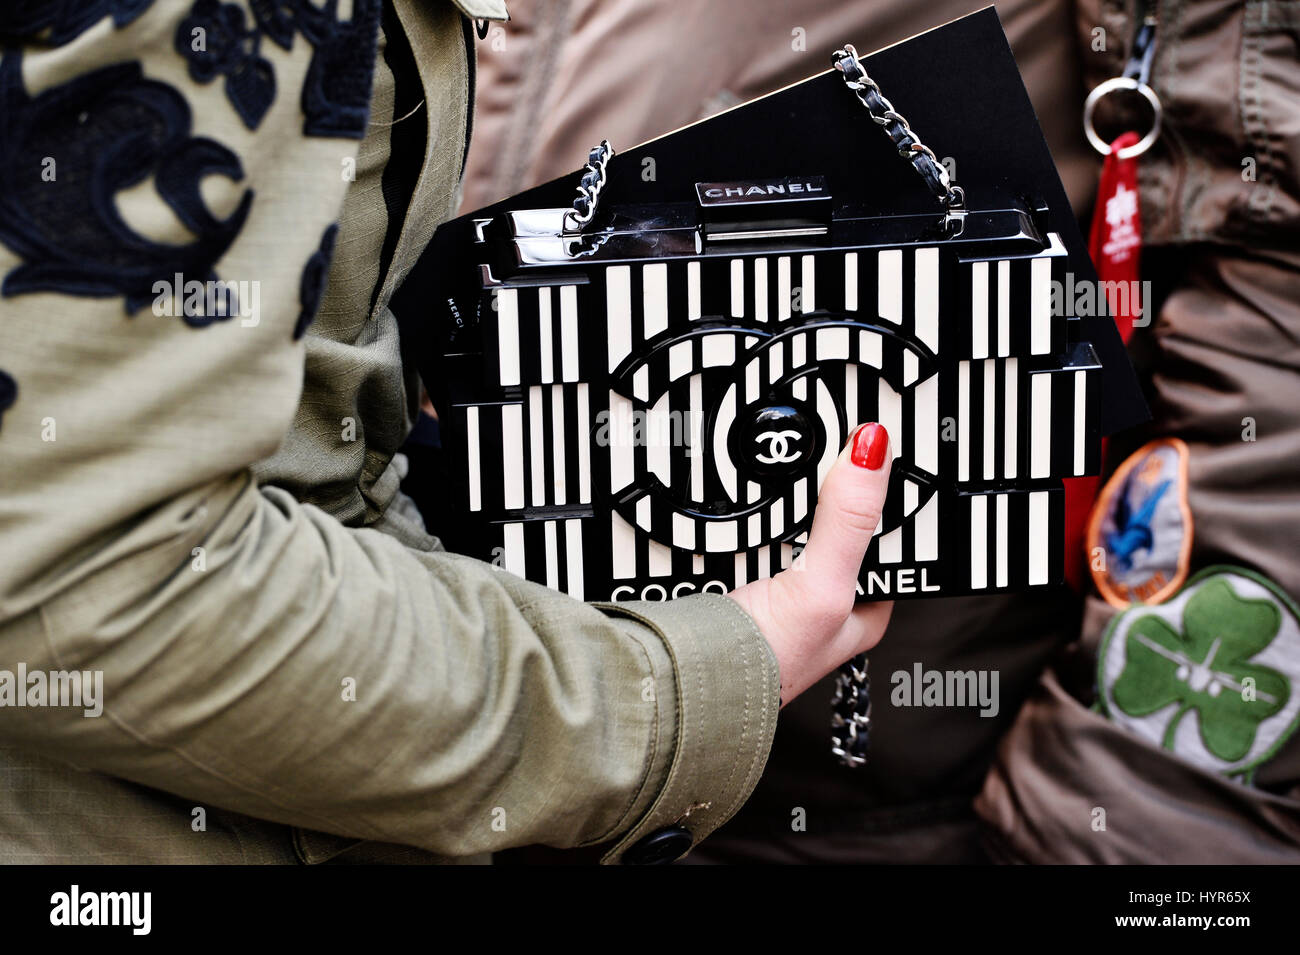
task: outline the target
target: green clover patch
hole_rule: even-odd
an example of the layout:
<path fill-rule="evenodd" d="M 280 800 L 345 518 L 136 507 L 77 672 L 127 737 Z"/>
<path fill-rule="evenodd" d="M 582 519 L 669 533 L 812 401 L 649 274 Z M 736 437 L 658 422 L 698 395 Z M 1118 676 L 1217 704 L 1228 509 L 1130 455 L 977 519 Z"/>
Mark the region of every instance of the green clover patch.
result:
<path fill-rule="evenodd" d="M 1168 605 L 1138 606 L 1115 617 L 1099 655 L 1099 674 L 1104 710 L 1111 719 L 1166 749 L 1230 776 L 1267 759 L 1295 731 L 1300 700 L 1292 700 L 1292 682 L 1300 673 L 1300 624 L 1293 604 L 1267 580 L 1235 568 L 1216 568 L 1198 575 Z M 1197 737 L 1179 730 L 1190 714 L 1196 721 Z"/>

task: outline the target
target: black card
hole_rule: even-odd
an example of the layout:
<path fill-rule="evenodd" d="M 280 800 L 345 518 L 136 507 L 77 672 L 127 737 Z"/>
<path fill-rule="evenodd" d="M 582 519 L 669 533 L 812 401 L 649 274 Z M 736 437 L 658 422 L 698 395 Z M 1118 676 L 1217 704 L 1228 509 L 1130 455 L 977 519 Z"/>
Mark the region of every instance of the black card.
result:
<path fill-rule="evenodd" d="M 858 422 L 885 423 L 895 451 L 889 501 L 860 576 L 861 595 L 878 599 L 996 592 L 1055 584 L 1064 574 L 1063 479 L 1099 471 L 1101 436 L 1143 421 L 1147 410 L 1112 320 L 1061 314 L 1059 289 L 1097 279 L 995 13 L 989 8 L 862 59 L 869 74 L 939 157 L 952 157 L 968 210 L 957 235 L 923 183 L 834 70 L 621 153 L 611 160 L 595 218 L 576 237 L 563 226 L 580 174 L 559 179 L 444 224 L 393 304 L 439 414 L 450 479 L 437 529 L 449 546 L 587 600 L 671 598 L 699 591 L 722 592 L 790 566 L 807 534 L 820 479 Z"/>

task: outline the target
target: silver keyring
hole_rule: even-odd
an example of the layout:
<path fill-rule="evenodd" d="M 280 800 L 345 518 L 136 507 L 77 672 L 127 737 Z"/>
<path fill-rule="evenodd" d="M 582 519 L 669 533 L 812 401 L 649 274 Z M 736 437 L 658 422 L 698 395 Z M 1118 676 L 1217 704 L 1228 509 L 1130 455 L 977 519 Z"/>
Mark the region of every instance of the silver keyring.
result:
<path fill-rule="evenodd" d="M 1134 158 L 1147 151 L 1157 140 L 1161 128 L 1162 108 L 1159 98 L 1150 85 L 1128 77 L 1115 77 L 1101 83 L 1090 92 L 1084 104 L 1083 119 L 1084 130 L 1090 144 L 1102 155 L 1110 155 L 1110 146 L 1097 133 L 1093 124 L 1093 116 L 1097 104 L 1104 96 L 1116 91 L 1128 91 L 1137 92 L 1145 98 L 1153 109 L 1154 120 L 1152 127 L 1144 137 L 1133 145 L 1120 150 L 1117 155 L 1120 159 Z"/>

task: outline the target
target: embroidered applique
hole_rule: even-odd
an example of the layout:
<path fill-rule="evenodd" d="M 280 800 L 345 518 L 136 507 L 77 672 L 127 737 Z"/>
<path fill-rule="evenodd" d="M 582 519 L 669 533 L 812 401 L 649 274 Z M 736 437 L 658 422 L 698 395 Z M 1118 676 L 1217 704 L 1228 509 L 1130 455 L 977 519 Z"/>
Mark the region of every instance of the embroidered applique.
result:
<path fill-rule="evenodd" d="M 1300 613 L 1286 594 L 1262 576 L 1236 567 L 1213 567 L 1197 574 L 1176 597 L 1159 606 L 1137 606 L 1115 617 L 1107 631 L 1098 656 L 1098 678 L 1103 712 L 1113 721 L 1159 747 L 1175 753 L 1206 770 L 1248 780 L 1253 768 L 1270 758 L 1293 735 L 1300 720 L 1300 696 L 1293 691 L 1300 674 Z"/>
<path fill-rule="evenodd" d="M 276 90 L 275 75 L 271 64 L 259 54 L 261 34 L 256 28 L 247 29 L 244 10 L 240 5 L 214 0 L 197 0 L 190 12 L 178 25 L 175 36 L 175 48 L 187 59 L 189 75 L 200 84 L 224 75 L 226 96 L 247 127 L 253 130 L 259 125 L 274 99 Z"/>
<path fill-rule="evenodd" d="M 257 129 L 275 97 L 276 84 L 273 66 L 259 52 L 263 35 L 285 50 L 291 50 L 295 33 L 301 33 L 314 50 L 301 91 L 305 135 L 363 139 L 367 126 L 382 0 L 353 0 L 350 20 L 338 19 L 338 0 L 328 0 L 320 7 L 308 0 L 250 0 L 253 23 L 249 26 L 241 6 L 221 0 L 196 0 L 188 16 L 178 25 L 174 40 L 176 50 L 188 60 L 190 76 L 202 84 L 224 75 L 226 96 L 249 129 Z"/>
<path fill-rule="evenodd" d="M 1152 441 L 1126 459 L 1100 492 L 1089 521 L 1086 544 L 1090 558 L 1090 571 L 1099 592 L 1111 605 L 1124 610 L 1135 602 L 1158 605 L 1185 583 L 1189 572 L 1194 523 L 1188 502 L 1188 449 L 1184 442 L 1174 437 Z"/>
<path fill-rule="evenodd" d="M 294 340 L 300 339 L 314 319 L 324 293 L 338 229 L 338 224 L 331 224 L 324 232 L 318 249 L 310 256 L 304 267 L 300 280 L 300 298 L 301 310 L 295 325 L 293 336 Z"/>
<path fill-rule="evenodd" d="M 15 402 L 17 395 L 17 385 L 14 379 L 4 371 L 0 369 L 0 425 L 2 425 L 4 414 Z"/>
<path fill-rule="evenodd" d="M 329 0 L 319 11 L 306 0 L 292 0 L 297 24 L 315 50 L 302 91 L 302 108 L 305 114 L 304 133 L 308 135 L 362 139 L 367 127 L 382 5 L 381 0 L 353 0 L 351 20 L 340 23 L 336 18 L 337 0 Z M 281 6 L 287 5 L 286 0 L 280 0 Z"/>
<path fill-rule="evenodd" d="M 233 212 L 224 220 L 212 216 L 200 193 L 202 178 L 217 173 L 237 182 L 244 177 L 237 155 L 213 140 L 190 136 L 191 114 L 184 97 L 168 84 L 143 77 L 138 61 L 100 68 L 29 98 L 22 83 L 21 53 L 10 51 L 0 61 L 0 240 L 24 261 L 5 276 L 0 292 L 7 296 L 43 291 L 98 297 L 123 295 L 128 315 L 154 300 L 154 282 L 172 280 L 176 274 L 206 282 L 217 281 L 214 266 L 242 229 L 254 195 L 248 188 Z M 135 232 L 122 218 L 115 205 L 115 195 L 152 175 L 157 193 L 196 239 L 185 245 L 158 243 Z M 185 316 L 188 325 L 208 324 L 203 316 Z M 49 170 L 49 177 L 31 171 Z"/>
<path fill-rule="evenodd" d="M 133 21 L 151 5 L 155 0 L 46 0 L 42 2 L 15 2 L 11 1 L 0 7 L 0 40 L 10 42 L 15 40 L 43 42 L 52 46 L 61 45 L 75 38 L 107 16 L 112 15 L 114 27 L 120 29 Z"/>

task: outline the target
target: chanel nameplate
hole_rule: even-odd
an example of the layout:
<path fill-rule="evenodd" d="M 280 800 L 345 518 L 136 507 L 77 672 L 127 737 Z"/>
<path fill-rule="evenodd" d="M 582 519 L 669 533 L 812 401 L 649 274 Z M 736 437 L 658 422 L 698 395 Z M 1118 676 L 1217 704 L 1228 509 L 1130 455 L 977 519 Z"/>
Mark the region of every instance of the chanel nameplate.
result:
<path fill-rule="evenodd" d="M 710 207 L 796 201 L 812 201 L 831 198 L 824 177 L 814 176 L 771 180 L 697 183 L 695 188 L 701 207 Z"/>

